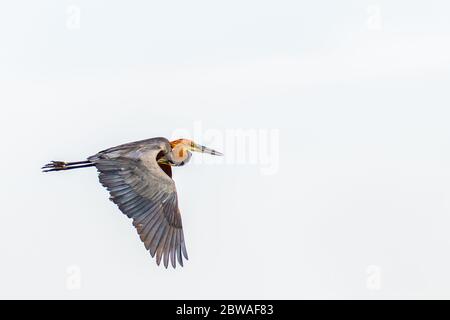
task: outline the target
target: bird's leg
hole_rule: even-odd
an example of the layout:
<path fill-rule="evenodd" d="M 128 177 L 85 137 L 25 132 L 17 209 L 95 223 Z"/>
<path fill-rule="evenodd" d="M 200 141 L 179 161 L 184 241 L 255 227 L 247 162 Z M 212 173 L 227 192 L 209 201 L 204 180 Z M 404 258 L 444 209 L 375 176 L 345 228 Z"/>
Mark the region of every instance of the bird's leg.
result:
<path fill-rule="evenodd" d="M 41 168 L 45 172 L 57 171 L 74 169 L 88 167 L 94 166 L 94 164 L 87 160 L 85 161 L 72 162 L 56 161 L 52 161 Z"/>
<path fill-rule="evenodd" d="M 67 163 L 62 161 L 51 161 L 51 162 L 42 167 L 42 169 L 51 169 L 49 168 L 55 169 L 59 169 L 63 170 L 66 167 Z"/>

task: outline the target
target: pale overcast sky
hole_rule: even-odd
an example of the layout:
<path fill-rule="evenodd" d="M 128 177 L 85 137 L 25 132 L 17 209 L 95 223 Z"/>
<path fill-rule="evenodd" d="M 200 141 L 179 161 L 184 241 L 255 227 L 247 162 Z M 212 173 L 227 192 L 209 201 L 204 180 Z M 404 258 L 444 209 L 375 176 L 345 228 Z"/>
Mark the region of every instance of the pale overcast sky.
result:
<path fill-rule="evenodd" d="M 0 298 L 146 298 L 150 299 L 243 298 L 450 298 L 450 234 L 450 92 L 450 3 L 446 1 L 174 1 L 102 1 L 98 0 L 28 1 L 0 3 L 0 127 L 2 151 L 2 202 L 0 230 Z M 174 171 L 190 259 L 182 269 L 168 270 L 156 266 L 129 221 L 108 198 L 93 169 L 43 175 L 38 169 L 49 160 L 80 160 L 103 149 L 125 142 L 158 136 L 173 137 L 190 136 L 225 153 L 225 159 L 212 162 L 205 157 Z M 238 138 L 256 136 L 241 147 Z"/>

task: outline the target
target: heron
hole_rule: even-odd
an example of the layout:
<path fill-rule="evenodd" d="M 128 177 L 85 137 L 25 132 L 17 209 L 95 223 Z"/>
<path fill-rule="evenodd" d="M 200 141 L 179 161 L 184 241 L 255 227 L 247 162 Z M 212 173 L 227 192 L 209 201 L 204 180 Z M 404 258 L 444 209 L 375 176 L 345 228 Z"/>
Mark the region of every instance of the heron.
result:
<path fill-rule="evenodd" d="M 163 259 L 164 267 L 168 269 L 169 259 L 172 267 L 176 269 L 176 260 L 182 268 L 184 259 L 188 260 L 176 188 L 172 175 L 172 167 L 178 167 L 183 166 L 189 162 L 193 151 L 222 157 L 223 154 L 207 147 L 200 145 L 189 139 L 180 139 L 172 141 L 162 137 L 158 137 L 119 145 L 99 152 L 83 161 L 72 162 L 52 161 L 41 168 L 45 172 L 63 171 L 91 167 L 96 167 L 100 183 L 109 191 L 111 201 L 115 203 L 123 214 L 132 219 L 132 224 L 136 229 L 145 247 L 156 260 L 158 267 Z"/>

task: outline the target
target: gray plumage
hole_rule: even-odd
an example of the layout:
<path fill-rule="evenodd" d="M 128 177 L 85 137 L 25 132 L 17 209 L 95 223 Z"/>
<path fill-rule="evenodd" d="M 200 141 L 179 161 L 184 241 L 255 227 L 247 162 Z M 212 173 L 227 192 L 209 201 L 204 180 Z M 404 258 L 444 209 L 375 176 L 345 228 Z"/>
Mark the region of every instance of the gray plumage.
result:
<path fill-rule="evenodd" d="M 175 269 L 177 263 L 183 267 L 183 259 L 188 259 L 175 184 L 172 178 L 172 166 L 184 166 L 191 158 L 191 151 L 220 155 L 221 153 L 197 144 L 190 140 L 181 139 L 170 142 L 164 138 L 153 138 L 116 146 L 99 152 L 83 161 L 73 162 L 53 161 L 41 168 L 46 172 L 68 170 L 95 166 L 99 173 L 99 182 L 110 192 L 110 198 L 119 208 L 126 215 L 133 220 L 133 224 L 137 231 L 145 247 L 156 260 L 158 265 L 163 261 L 164 267 L 168 267 L 169 261 Z"/>
<path fill-rule="evenodd" d="M 124 214 L 133 219 L 133 223 L 146 249 L 150 251 L 152 257 L 156 256 L 157 265 L 164 257 L 164 266 L 168 267 L 169 259 L 175 269 L 177 257 L 179 265 L 183 266 L 183 258 L 188 259 L 184 238 L 175 183 L 167 174 L 163 172 L 157 162 L 158 153 L 170 153 L 171 149 L 168 139 L 162 138 L 153 138 L 136 142 L 125 144 L 102 151 L 88 158 L 95 166 L 99 172 L 99 179 L 101 183 L 109 192 L 112 200 Z"/>

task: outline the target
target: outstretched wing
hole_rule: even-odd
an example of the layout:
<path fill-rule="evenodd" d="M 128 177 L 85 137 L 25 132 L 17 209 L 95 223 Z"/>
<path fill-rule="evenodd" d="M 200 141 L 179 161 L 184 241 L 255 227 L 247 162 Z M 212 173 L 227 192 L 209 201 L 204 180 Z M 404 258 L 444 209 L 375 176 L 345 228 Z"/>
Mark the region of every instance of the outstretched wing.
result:
<path fill-rule="evenodd" d="M 183 258 L 188 259 L 183 233 L 181 217 L 178 205 L 177 193 L 174 182 L 158 165 L 156 158 L 160 150 L 156 148 L 148 149 L 133 148 L 133 149 L 109 152 L 106 150 L 90 158 L 90 161 L 94 162 L 99 172 L 99 179 L 103 186 L 107 188 L 111 195 L 110 199 L 116 204 L 124 214 L 133 219 L 133 224 L 136 228 L 147 250 L 149 250 L 152 257 L 156 256 L 157 265 L 163 259 L 166 269 L 170 260 L 173 267 L 176 268 L 176 259 L 183 267 Z"/>

